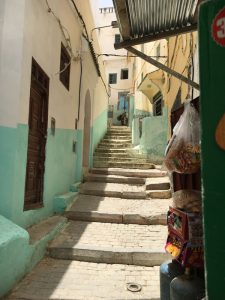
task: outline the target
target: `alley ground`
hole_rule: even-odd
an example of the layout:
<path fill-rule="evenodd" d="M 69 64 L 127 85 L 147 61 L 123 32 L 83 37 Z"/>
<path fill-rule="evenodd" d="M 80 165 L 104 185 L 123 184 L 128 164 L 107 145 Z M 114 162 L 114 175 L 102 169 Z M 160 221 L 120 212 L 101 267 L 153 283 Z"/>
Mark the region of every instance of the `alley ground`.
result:
<path fill-rule="evenodd" d="M 47 256 L 35 267 L 31 273 L 22 280 L 6 299 L 79 299 L 83 300 L 100 299 L 129 299 L 155 300 L 160 298 L 159 285 L 159 265 L 170 257 L 165 253 L 164 248 L 167 235 L 166 216 L 171 200 L 170 182 L 165 172 L 160 170 L 162 166 L 155 166 L 148 159 L 131 149 L 131 131 L 126 127 L 112 127 L 98 146 L 94 156 L 94 167 L 85 178 L 85 182 L 81 185 L 79 194 L 72 206 L 68 208 L 64 216 L 69 219 L 63 230 L 52 242 L 49 246 Z M 134 283 L 140 285 L 141 290 L 137 292 L 128 291 L 128 283 Z"/>

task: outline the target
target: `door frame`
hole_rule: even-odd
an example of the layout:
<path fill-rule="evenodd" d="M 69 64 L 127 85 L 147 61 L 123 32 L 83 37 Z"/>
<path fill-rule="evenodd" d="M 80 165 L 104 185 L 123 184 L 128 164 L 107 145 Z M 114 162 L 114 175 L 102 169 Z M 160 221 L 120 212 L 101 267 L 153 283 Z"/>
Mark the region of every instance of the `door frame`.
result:
<path fill-rule="evenodd" d="M 28 133 L 27 154 L 26 171 L 25 178 L 24 201 L 24 211 L 27 210 L 35 209 L 40 208 L 44 206 L 43 198 L 44 188 L 44 176 L 45 172 L 46 150 L 47 139 L 48 121 L 48 117 L 49 95 L 49 82 L 50 80 L 48 76 L 33 57 L 32 58 L 31 71 L 30 94 L 29 101 L 28 124 Z M 35 203 L 30 203 L 26 201 L 27 176 L 28 176 L 27 170 L 28 166 L 29 142 L 29 135 L 30 131 L 29 127 L 31 115 L 31 97 L 32 89 L 36 90 L 37 92 L 43 94 L 41 95 L 45 98 L 46 104 L 46 124 L 44 142 L 44 149 L 43 172 L 42 177 L 41 196 L 40 201 L 39 201 Z"/>

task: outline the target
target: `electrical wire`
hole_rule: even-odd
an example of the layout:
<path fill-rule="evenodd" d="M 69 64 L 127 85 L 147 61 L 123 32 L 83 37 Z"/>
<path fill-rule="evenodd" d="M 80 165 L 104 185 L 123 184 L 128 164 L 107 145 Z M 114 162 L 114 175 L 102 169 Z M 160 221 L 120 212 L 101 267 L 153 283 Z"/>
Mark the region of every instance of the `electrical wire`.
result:
<path fill-rule="evenodd" d="M 113 56 L 111 57 L 128 57 L 126 58 L 133 57 L 139 57 L 135 55 L 127 55 L 113 54 L 107 53 L 103 53 L 101 54 L 96 54 L 97 58 L 101 56 L 105 56 L 109 57 Z M 150 56 L 148 57 L 157 58 L 167 58 L 167 56 Z"/>
<path fill-rule="evenodd" d="M 48 12 L 52 14 L 54 16 L 58 23 L 65 40 L 66 44 L 66 47 L 69 51 L 71 56 L 71 60 L 75 58 L 78 58 L 78 55 L 75 55 L 73 52 L 71 44 L 71 40 L 69 32 L 67 28 L 66 27 L 62 25 L 61 20 L 59 18 L 54 12 L 51 8 L 49 4 L 48 0 L 45 0 L 46 4 L 48 8 Z M 65 33 L 65 31 L 67 33 L 67 37 Z"/>
<path fill-rule="evenodd" d="M 108 27 L 112 27 L 112 25 L 105 25 L 107 26 L 96 27 L 91 30 L 91 41 L 93 41 L 93 31 L 97 29 L 107 28 Z"/>
<path fill-rule="evenodd" d="M 69 62 L 64 64 L 64 68 L 58 72 L 54 74 L 57 75 L 63 73 L 71 64 L 71 58 Z"/>

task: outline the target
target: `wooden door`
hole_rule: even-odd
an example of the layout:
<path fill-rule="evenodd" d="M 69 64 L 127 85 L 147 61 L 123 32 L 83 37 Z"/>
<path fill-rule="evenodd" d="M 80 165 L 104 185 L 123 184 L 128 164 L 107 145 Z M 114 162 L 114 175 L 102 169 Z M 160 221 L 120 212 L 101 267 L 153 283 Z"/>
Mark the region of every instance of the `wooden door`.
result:
<path fill-rule="evenodd" d="M 26 174 L 25 197 L 24 209 L 31 209 L 43 206 L 43 188 L 45 165 L 45 151 L 47 135 L 48 113 L 48 93 L 49 79 L 48 77 L 34 60 L 32 62 L 32 69 L 31 84 L 30 95 L 29 116 L 29 120 L 28 124 L 29 126 L 28 141 L 27 164 Z"/>

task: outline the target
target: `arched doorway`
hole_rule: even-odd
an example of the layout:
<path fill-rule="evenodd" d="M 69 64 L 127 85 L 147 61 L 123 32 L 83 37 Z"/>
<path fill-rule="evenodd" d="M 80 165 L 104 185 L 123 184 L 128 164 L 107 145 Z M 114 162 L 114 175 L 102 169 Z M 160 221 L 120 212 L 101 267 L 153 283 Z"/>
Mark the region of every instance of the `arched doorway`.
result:
<path fill-rule="evenodd" d="M 89 165 L 89 161 L 90 143 L 90 139 L 91 121 L 91 101 L 90 92 L 91 91 L 87 90 L 85 98 L 84 115 L 84 121 L 83 140 L 83 167 L 86 171 L 88 169 Z"/>

